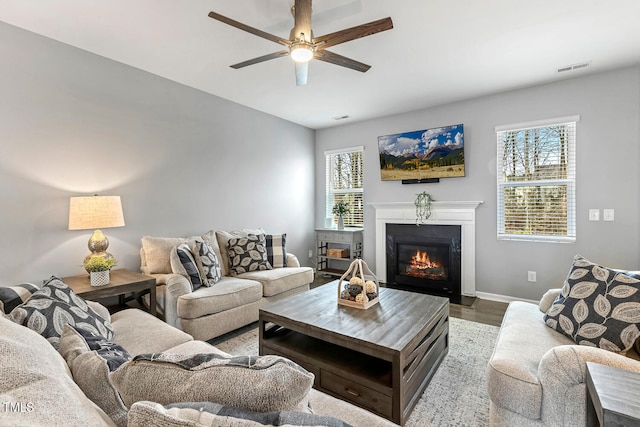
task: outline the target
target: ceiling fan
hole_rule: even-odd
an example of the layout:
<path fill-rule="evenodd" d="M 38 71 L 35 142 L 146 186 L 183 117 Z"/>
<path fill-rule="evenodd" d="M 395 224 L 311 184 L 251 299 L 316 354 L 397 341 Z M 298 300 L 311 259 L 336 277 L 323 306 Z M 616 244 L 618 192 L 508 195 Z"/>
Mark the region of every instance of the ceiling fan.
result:
<path fill-rule="evenodd" d="M 393 28 L 392 19 L 388 17 L 314 38 L 311 26 L 312 0 L 296 0 L 292 9 L 292 13 L 294 17 L 294 27 L 291 31 L 289 39 L 284 39 L 244 24 L 214 12 L 210 12 L 208 16 L 221 22 L 282 45 L 288 49 L 276 52 L 231 65 L 232 68 L 237 69 L 284 56 L 290 55 L 295 64 L 296 86 L 307 84 L 308 64 L 311 59 L 316 59 L 365 73 L 371 66 L 332 52 L 325 49 L 333 46 L 380 32 L 388 30 Z"/>

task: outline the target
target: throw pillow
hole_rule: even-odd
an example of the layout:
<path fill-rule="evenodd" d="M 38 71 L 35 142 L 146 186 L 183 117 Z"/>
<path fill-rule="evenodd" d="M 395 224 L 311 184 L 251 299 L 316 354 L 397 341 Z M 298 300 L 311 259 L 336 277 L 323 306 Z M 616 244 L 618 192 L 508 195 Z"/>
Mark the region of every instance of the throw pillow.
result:
<path fill-rule="evenodd" d="M 229 239 L 228 244 L 229 268 L 231 275 L 236 276 L 240 274 L 252 271 L 259 271 L 272 269 L 267 257 L 265 235 L 261 234 L 259 235 L 249 235 L 245 237 L 235 238 Z"/>
<path fill-rule="evenodd" d="M 624 353 L 632 347 L 640 335 L 640 281 L 630 276 L 590 262 L 577 254 L 560 294 L 546 314 L 544 320 L 548 326 L 569 337 L 579 344 L 597 347 L 611 351 Z"/>
<path fill-rule="evenodd" d="M 59 351 L 65 359 L 71 371 L 75 382 L 85 394 L 89 398 L 97 405 L 119 426 L 127 426 L 127 409 L 118 393 L 109 380 L 108 373 L 117 369 L 121 365 L 131 359 L 129 353 L 119 345 L 111 342 L 100 336 L 95 336 L 84 330 L 65 325 L 60 341 Z"/>
<path fill-rule="evenodd" d="M 78 328 L 86 330 L 95 335 L 103 336 L 111 340 L 113 336 L 113 328 L 110 322 L 103 318 L 90 307 L 84 299 L 76 295 L 71 288 L 54 275 L 41 289 L 35 292 L 27 302 L 20 305 L 10 313 L 9 318 L 15 322 L 31 329 L 43 336 L 57 349 L 65 324 L 69 324 Z"/>
<path fill-rule="evenodd" d="M 277 356 L 242 356 L 232 357 L 209 353 L 189 355 L 160 353 L 138 355 L 129 363 L 124 364 L 109 376 L 127 406 L 142 400 L 157 402 L 163 405 L 178 402 L 195 402 L 206 401 L 240 407 L 259 412 L 302 409 L 308 406 L 308 394 L 315 376 L 288 359 Z"/>
<path fill-rule="evenodd" d="M 7 314 L 9 314 L 14 308 L 28 300 L 32 294 L 38 290 L 38 287 L 30 283 L 22 284 L 10 287 L 0 287 L 0 310 Z"/>
<path fill-rule="evenodd" d="M 191 284 L 191 290 L 193 291 L 201 287 L 203 284 L 202 278 L 199 271 L 193 254 L 189 247 L 186 243 L 176 246 L 171 250 L 170 260 L 172 272 L 183 276 L 188 279 Z"/>
<path fill-rule="evenodd" d="M 350 427 L 349 425 L 333 417 L 316 415 L 308 413 L 291 411 L 278 411 L 259 413 L 240 408 L 209 402 L 198 402 L 176 403 L 165 406 L 150 401 L 141 401 L 133 404 L 129 412 L 129 427 L 146 427 L 152 425 L 161 425 L 165 427 L 181 427 L 193 425 L 216 427 L 231 427 L 243 425 L 260 426 L 296 426 L 319 427 Z"/>
<path fill-rule="evenodd" d="M 266 234 L 262 228 L 258 228 L 256 229 L 241 229 L 228 232 L 229 231 L 215 231 L 215 238 L 218 243 L 218 247 L 220 254 L 220 260 L 222 264 L 222 270 L 224 275 L 231 275 L 230 271 L 228 249 L 228 243 L 229 239 L 236 238 L 245 237 L 251 234 L 257 235 Z M 207 235 L 203 235 L 206 241 Z M 208 235 L 211 235 L 209 231 Z"/>
<path fill-rule="evenodd" d="M 141 242 L 142 249 L 141 254 L 143 258 L 141 268 L 145 274 L 167 274 L 171 273 L 170 255 L 173 248 L 174 247 L 183 243 L 187 240 L 183 238 L 171 238 L 143 236 Z"/>
<path fill-rule="evenodd" d="M 267 257 L 270 264 L 273 268 L 279 268 L 287 266 L 286 261 L 286 234 L 284 233 L 280 235 L 266 235 L 265 237 L 266 243 Z"/>
<path fill-rule="evenodd" d="M 199 239 L 192 242 L 192 248 L 198 269 L 203 280 L 203 284 L 208 287 L 212 286 L 221 280 L 222 277 L 220 264 L 218 258 L 213 249 L 208 243 Z"/>

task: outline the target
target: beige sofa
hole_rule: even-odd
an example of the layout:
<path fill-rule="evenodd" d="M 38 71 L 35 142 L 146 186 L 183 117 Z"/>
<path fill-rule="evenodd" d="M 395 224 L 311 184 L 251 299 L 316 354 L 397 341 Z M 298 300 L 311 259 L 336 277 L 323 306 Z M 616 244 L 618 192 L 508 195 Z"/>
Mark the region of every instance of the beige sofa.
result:
<path fill-rule="evenodd" d="M 632 349 L 625 355 L 583 345 L 578 345 L 572 340 L 547 326 L 542 318 L 561 291 L 553 288 L 545 294 L 538 305 L 520 301 L 510 303 L 504 317 L 494 351 L 487 368 L 487 384 L 490 401 L 490 426 L 586 426 L 586 362 L 593 362 L 640 373 L 640 364 L 637 353 Z"/>
<path fill-rule="evenodd" d="M 42 336 L 5 318 L 0 310 L 0 424 L 10 426 L 115 426 L 114 421 L 95 403 L 86 395 L 75 381 L 63 356 Z M 96 303 L 89 303 L 99 315 L 111 321 L 114 329 L 114 341 L 122 346 L 132 355 L 160 352 L 178 354 L 213 353 L 227 355 L 214 347 L 202 341 L 195 340 L 189 335 L 140 310 L 128 309 L 110 316 L 105 308 Z M 396 425 L 357 407 L 312 389 L 308 393 L 309 404 L 315 414 L 336 417 L 354 426 L 363 425 L 370 427 Z M 149 420 L 165 409 L 160 404 L 138 402 L 133 404 L 128 412 L 128 426 L 160 425 L 160 421 Z M 161 425 L 203 425 L 174 422 Z M 173 409 L 173 415 L 180 415 L 180 410 Z M 224 425 L 213 420 L 209 425 Z M 207 418 L 199 415 L 200 422 Z"/>
<path fill-rule="evenodd" d="M 313 270 L 309 267 L 302 267 L 294 254 L 286 253 L 287 266 L 263 271 L 254 271 L 232 276 L 230 272 L 227 249 L 227 243 L 230 238 L 265 232 L 258 229 L 229 232 L 212 230 L 197 238 L 201 238 L 212 247 L 220 263 L 223 278 L 212 287 L 201 287 L 192 292 L 190 283 L 185 276 L 173 273 L 170 261 L 171 250 L 176 246 L 189 240 L 185 238 L 142 237 L 141 242 L 141 270 L 146 274 L 156 277 L 158 285 L 157 292 L 159 309 L 163 314 L 166 322 L 184 331 L 199 340 L 208 340 L 251 323 L 257 321 L 259 308 L 268 303 L 308 290 L 313 278 Z"/>

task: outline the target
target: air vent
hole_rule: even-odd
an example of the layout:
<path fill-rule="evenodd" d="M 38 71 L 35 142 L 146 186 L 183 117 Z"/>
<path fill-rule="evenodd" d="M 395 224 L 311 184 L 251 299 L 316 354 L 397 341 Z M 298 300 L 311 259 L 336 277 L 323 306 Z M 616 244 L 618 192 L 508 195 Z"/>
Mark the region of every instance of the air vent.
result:
<path fill-rule="evenodd" d="M 337 116 L 332 118 L 332 119 L 337 121 L 346 119 L 350 117 L 349 115 L 345 115 L 341 116 Z"/>
<path fill-rule="evenodd" d="M 589 67 L 591 65 L 591 61 L 587 61 L 582 63 L 570 65 L 557 69 L 558 74 L 559 73 L 563 72 L 572 71 Z"/>

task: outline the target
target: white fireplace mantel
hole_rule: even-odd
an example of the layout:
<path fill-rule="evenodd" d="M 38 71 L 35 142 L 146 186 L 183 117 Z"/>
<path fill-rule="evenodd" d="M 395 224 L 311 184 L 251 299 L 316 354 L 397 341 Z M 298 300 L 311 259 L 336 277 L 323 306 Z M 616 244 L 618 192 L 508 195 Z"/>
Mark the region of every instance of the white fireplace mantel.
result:
<path fill-rule="evenodd" d="M 445 225 L 461 225 L 461 245 L 462 249 L 461 264 L 461 294 L 476 297 L 475 268 L 475 210 L 483 201 L 432 201 L 431 206 L 431 216 L 422 224 Z M 374 202 L 368 204 L 375 208 L 376 220 L 375 238 L 376 258 L 376 274 L 380 281 L 386 281 L 386 224 L 416 224 L 416 205 L 411 202 Z"/>

